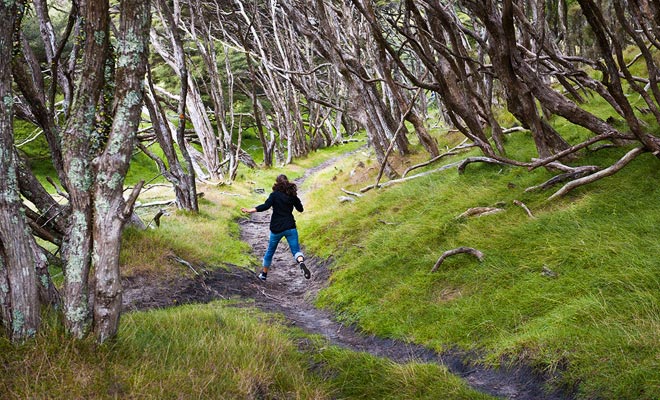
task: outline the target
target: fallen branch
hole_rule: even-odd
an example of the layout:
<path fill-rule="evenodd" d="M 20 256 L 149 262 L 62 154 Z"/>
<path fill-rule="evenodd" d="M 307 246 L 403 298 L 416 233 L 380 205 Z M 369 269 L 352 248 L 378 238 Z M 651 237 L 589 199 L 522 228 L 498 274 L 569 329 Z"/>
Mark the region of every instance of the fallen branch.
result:
<path fill-rule="evenodd" d="M 462 161 L 458 167 L 459 174 L 463 174 L 468 164 L 478 162 L 483 162 L 492 164 L 501 165 L 505 166 L 510 164 L 488 157 L 479 156 L 477 157 L 470 157 Z"/>
<path fill-rule="evenodd" d="M 146 227 L 145 229 L 150 227 L 151 223 L 151 222 L 155 222 L 156 226 L 159 227 L 160 227 L 160 220 L 163 215 L 169 215 L 165 209 L 160 209 L 159 211 L 153 218 Z"/>
<path fill-rule="evenodd" d="M 449 250 L 444 252 L 437 261 L 431 271 L 431 272 L 435 272 L 444 261 L 445 259 L 449 257 L 457 254 L 464 253 L 470 254 L 476 257 L 479 261 L 479 262 L 483 261 L 484 254 L 480 251 L 476 249 L 469 247 L 460 247 L 455 249 Z"/>
<path fill-rule="evenodd" d="M 349 191 L 345 190 L 347 189 L 342 188 L 341 191 L 349 195 L 357 197 L 362 197 L 363 195 L 361 194 Z"/>
<path fill-rule="evenodd" d="M 354 202 L 355 200 L 355 198 L 346 196 L 339 196 L 338 198 L 340 202 L 341 203 L 350 202 Z"/>
<path fill-rule="evenodd" d="M 398 225 L 398 223 L 385 221 L 385 220 L 380 219 L 377 221 L 385 225 Z"/>
<path fill-rule="evenodd" d="M 448 164 L 433 170 L 424 172 L 422 173 L 407 177 L 388 181 L 379 185 L 378 187 L 382 188 L 390 186 L 399 183 L 407 181 L 425 176 L 452 168 L 458 166 L 461 162 L 456 162 L 454 163 Z M 363 193 L 373 189 L 377 185 L 370 185 L 359 190 Z"/>
<path fill-rule="evenodd" d="M 159 206 L 166 206 L 175 203 L 174 199 L 170 200 L 160 201 L 155 202 L 142 204 L 140 203 L 136 203 L 134 207 L 135 208 L 141 208 Z"/>
<path fill-rule="evenodd" d="M 502 131 L 503 134 L 507 134 L 520 131 L 525 131 L 528 129 L 519 126 L 515 126 L 515 127 L 508 128 L 503 130 Z"/>
<path fill-rule="evenodd" d="M 195 274 L 199 276 L 200 274 L 199 272 L 195 270 L 191 263 L 175 255 L 171 255 L 167 258 L 171 258 L 170 259 L 186 266 L 190 268 Z"/>
<path fill-rule="evenodd" d="M 591 174 L 599 170 L 600 168 L 596 166 L 584 166 L 582 167 L 574 168 L 569 172 L 555 176 L 550 179 L 542 184 L 527 188 L 524 192 L 530 192 L 540 190 L 545 190 L 559 183 L 571 180 L 578 179 Z"/>
<path fill-rule="evenodd" d="M 592 152 L 596 152 L 603 149 L 610 148 L 614 148 L 619 147 L 614 144 L 610 143 L 607 143 L 588 149 Z"/>
<path fill-rule="evenodd" d="M 528 168 L 530 171 L 562 158 L 567 155 L 575 152 L 590 145 L 603 140 L 614 139 L 628 139 L 625 136 L 612 133 L 607 133 L 598 135 L 586 141 L 568 148 L 549 157 L 535 161 L 528 166 Z"/>
<path fill-rule="evenodd" d="M 500 208 L 494 207 L 474 207 L 468 209 L 460 215 L 455 218 L 458 219 L 475 216 L 479 217 L 494 214 L 505 210 Z"/>
<path fill-rule="evenodd" d="M 402 177 L 405 177 L 410 171 L 426 166 L 435 162 L 443 158 L 448 156 L 457 154 L 456 150 L 460 148 L 467 142 L 468 138 L 465 138 L 460 144 L 451 149 L 446 152 L 435 157 L 425 162 L 411 166 L 403 172 Z"/>
<path fill-rule="evenodd" d="M 519 206 L 525 210 L 529 217 L 533 219 L 535 218 L 531 211 L 530 210 L 525 204 L 518 200 L 513 200 L 513 203 L 518 206 Z"/>
<path fill-rule="evenodd" d="M 639 147 L 633 149 L 627 153 L 619 160 L 609 167 L 600 171 L 579 179 L 570 182 L 565 185 L 547 200 L 552 200 L 558 197 L 560 197 L 566 194 L 570 191 L 578 187 L 595 181 L 614 174 L 620 170 L 642 153 L 647 150 L 643 147 Z"/>

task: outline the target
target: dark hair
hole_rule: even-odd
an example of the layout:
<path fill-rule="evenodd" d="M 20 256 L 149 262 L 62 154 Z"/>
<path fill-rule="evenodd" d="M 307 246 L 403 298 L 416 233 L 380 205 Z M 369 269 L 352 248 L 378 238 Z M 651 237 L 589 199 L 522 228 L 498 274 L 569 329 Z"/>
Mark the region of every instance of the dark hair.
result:
<path fill-rule="evenodd" d="M 297 187 L 295 183 L 290 183 L 286 175 L 280 174 L 276 179 L 276 181 L 271 190 L 284 193 L 289 196 L 293 197 L 297 196 Z"/>

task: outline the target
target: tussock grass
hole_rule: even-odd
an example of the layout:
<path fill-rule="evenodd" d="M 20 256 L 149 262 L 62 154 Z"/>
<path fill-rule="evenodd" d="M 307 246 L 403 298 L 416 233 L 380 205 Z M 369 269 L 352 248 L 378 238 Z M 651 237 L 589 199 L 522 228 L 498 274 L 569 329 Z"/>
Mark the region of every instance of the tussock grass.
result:
<path fill-rule="evenodd" d="M 198 306 L 184 306 L 171 309 L 128 314 L 124 316 L 118 339 L 109 345 L 97 346 L 89 341 L 79 342 L 67 338 L 60 332 L 50 331 L 14 350 L 3 338 L 0 342 L 3 376 L 0 380 L 0 395 L 3 399 L 16 398 L 43 398 L 53 399 L 76 398 L 121 398 L 146 399 L 191 398 L 236 399 L 265 398 L 293 398 L 324 399 L 329 398 L 327 389 L 318 377 L 307 370 L 307 361 L 279 325 L 266 323 L 264 316 L 250 309 L 229 308 L 220 303 Z"/>
<path fill-rule="evenodd" d="M 353 203 L 338 204 L 341 186 L 354 191 L 373 182 L 377 168 L 361 154 L 317 175 L 307 187 L 315 189 L 308 198 L 310 213 L 301 220 L 301 230 L 311 252 L 335 259 L 332 283 L 321 295 L 320 304 L 335 309 L 345 321 L 357 323 L 368 332 L 399 338 L 407 338 L 440 350 L 455 345 L 483 354 L 483 362 L 494 363 L 523 361 L 549 372 L 560 372 L 558 384 L 578 385 L 583 397 L 645 399 L 660 398 L 660 267 L 658 263 L 660 214 L 654 205 L 660 195 L 659 161 L 647 153 L 616 175 L 576 190 L 559 201 L 547 202 L 550 193 L 524 193 L 524 189 L 549 179 L 550 174 L 542 169 L 530 172 L 512 167 L 470 165 L 462 176 L 451 170 L 380 190 L 372 190 Z M 467 254 L 448 258 L 435 274 L 429 271 L 443 251 L 461 246 L 475 247 L 487 255 L 482 263 Z M 621 148 L 586 154 L 580 163 L 608 166 L 621 156 Z M 469 207 L 494 205 L 505 208 L 503 213 L 477 218 L 455 218 Z M 524 159 L 534 155 L 524 145 L 526 133 L 512 134 L 507 143 L 515 157 Z M 531 220 L 513 201 L 523 201 L 537 217 Z M 541 275 L 544 266 L 558 274 L 556 278 Z M 361 181 L 356 181 L 354 171 L 362 171 Z"/>

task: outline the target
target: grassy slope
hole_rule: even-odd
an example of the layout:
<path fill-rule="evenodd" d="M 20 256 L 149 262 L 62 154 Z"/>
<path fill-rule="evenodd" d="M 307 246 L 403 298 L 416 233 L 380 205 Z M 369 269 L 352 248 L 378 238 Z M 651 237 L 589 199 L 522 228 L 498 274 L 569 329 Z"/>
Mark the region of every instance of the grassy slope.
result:
<path fill-rule="evenodd" d="M 563 383 L 571 385 L 579 382 L 582 395 L 635 399 L 660 397 L 660 267 L 656 259 L 660 251 L 660 212 L 656 206 L 660 192 L 659 160 L 646 153 L 617 175 L 578 190 L 560 201 L 546 202 L 549 193 L 524 193 L 524 189 L 549 179 L 550 174 L 542 169 L 530 173 L 522 169 L 471 164 L 461 176 L 454 169 L 370 193 L 351 204 L 338 204 L 341 187 L 354 191 L 373 182 L 377 167 L 364 156 L 351 159 L 316 176 L 308 185 L 316 189 L 307 201 L 308 210 L 300 224 L 304 243 L 312 253 L 336 259 L 332 284 L 322 295 L 321 304 L 335 309 L 347 321 L 356 322 L 366 331 L 427 344 L 439 350 L 457 345 L 462 348 L 482 351 L 486 360 L 523 359 L 549 372 L 566 368 Z M 443 251 L 461 246 L 473 246 L 486 254 L 483 263 L 468 255 L 456 255 L 446 260 L 435 274 L 429 271 Z M 457 220 L 457 216 L 470 207 L 499 204 L 506 210 L 491 216 Z M 622 155 L 622 150 L 603 150 L 586 156 L 581 162 L 607 166 Z M 529 140 L 524 133 L 512 136 L 507 145 L 521 159 L 529 158 L 524 149 Z M 511 201 L 518 199 L 532 210 L 537 219 L 531 219 Z M 559 275 L 555 279 L 540 274 L 544 265 Z"/>
<path fill-rule="evenodd" d="M 68 339 L 49 316 L 48 326 L 33 340 L 15 347 L 0 337 L 0 398 L 132 398 L 149 399 L 190 398 L 235 399 L 268 398 L 323 399 L 328 398 L 363 399 L 436 399 L 439 393 L 454 399 L 486 399 L 491 397 L 472 391 L 461 381 L 439 366 L 424 364 L 398 365 L 382 359 L 329 346 L 321 338 L 311 337 L 285 327 L 275 318 L 250 309 L 230 307 L 225 301 L 206 305 L 191 305 L 147 312 L 134 312 L 124 315 L 117 341 L 98 347 L 91 340 L 80 342 Z M 358 147 L 354 144 L 340 148 L 327 149 L 286 168 L 257 171 L 241 170 L 241 180 L 247 182 L 219 188 L 199 187 L 207 196 L 200 202 L 200 215 L 176 212 L 162 218 L 160 229 L 143 231 L 127 230 L 122 251 L 122 271 L 125 276 L 150 274 L 177 279 L 191 273 L 167 256 L 176 255 L 211 269 L 229 263 L 251 268 L 257 261 L 248 254 L 248 245 L 239 241 L 237 221 L 240 206 L 251 206 L 264 200 L 266 195 L 254 193 L 254 188 L 269 188 L 277 174 L 284 172 L 292 179 L 301 176 L 305 170 L 343 152 Z M 154 188 L 143 202 L 171 198 L 171 193 Z M 141 209 L 141 215 L 146 222 L 157 210 Z"/>

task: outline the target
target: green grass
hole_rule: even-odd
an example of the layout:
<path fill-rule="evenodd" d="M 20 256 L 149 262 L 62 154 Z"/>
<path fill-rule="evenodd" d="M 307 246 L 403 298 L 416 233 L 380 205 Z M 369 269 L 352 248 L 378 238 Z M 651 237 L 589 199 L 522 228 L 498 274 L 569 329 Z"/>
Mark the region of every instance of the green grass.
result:
<path fill-rule="evenodd" d="M 324 347 L 322 341 L 314 344 L 313 360 L 315 368 L 320 372 L 330 386 L 334 398 L 361 399 L 488 399 L 492 397 L 467 388 L 463 381 L 439 365 L 415 363 L 399 364 L 364 353 L 357 353 L 336 347 Z"/>
<path fill-rule="evenodd" d="M 580 385 L 580 393 L 585 397 L 648 399 L 660 397 L 660 267 L 656 261 L 660 248 L 660 212 L 654 206 L 660 193 L 659 161 L 647 153 L 618 174 L 574 191 L 562 200 L 547 202 L 552 190 L 544 193 L 524 193 L 524 189 L 551 177 L 544 169 L 531 172 L 516 168 L 471 164 L 462 176 L 454 169 L 381 190 L 372 190 L 352 204 L 338 202 L 342 187 L 355 191 L 372 182 L 377 166 L 361 155 L 316 175 L 306 186 L 314 190 L 307 199 L 309 211 L 300 222 L 301 237 L 310 252 L 336 260 L 331 285 L 321 294 L 320 305 L 333 308 L 345 321 L 357 323 L 368 332 L 398 338 L 411 339 L 439 350 L 455 346 L 484 353 L 483 361 L 497 364 L 503 360 L 523 360 L 547 371 L 565 370 L 559 383 Z M 446 260 L 435 274 L 429 271 L 443 251 L 462 246 L 472 246 L 486 254 L 482 264 L 470 255 L 456 255 Z M 478 218 L 456 219 L 467 207 L 501 205 L 505 212 Z M 621 156 L 621 148 L 587 155 L 579 162 L 607 166 Z M 510 136 L 507 145 L 524 157 L 529 152 L 524 150 L 525 133 Z M 522 200 L 537 218 L 530 219 L 512 200 Z M 541 275 L 544 266 L 559 274 L 555 279 Z M 361 181 L 354 178 L 362 171 Z"/>
<path fill-rule="evenodd" d="M 54 399 L 77 398 L 114 398 L 157 399 L 180 398 L 329 398 L 320 379 L 307 371 L 306 360 L 279 325 L 267 323 L 266 317 L 249 309 L 226 308 L 221 302 L 202 306 L 183 306 L 171 309 L 127 314 L 123 318 L 120 332 L 116 341 L 109 345 L 97 346 L 92 343 L 73 341 L 52 330 L 15 349 L 4 340 L 0 342 L 4 378 L 0 380 L 0 394 L 2 398 L 44 398 Z"/>
<path fill-rule="evenodd" d="M 135 312 L 124 315 L 118 337 L 111 343 L 100 346 L 90 340 L 76 341 L 69 338 L 58 328 L 45 329 L 36 338 L 21 345 L 13 345 L 0 337 L 0 397 L 4 399 L 64 399 L 75 398 L 98 399 L 124 398 L 129 399 L 259 399 L 382 399 L 436 398 L 440 392 L 453 399 L 485 399 L 490 397 L 477 393 L 439 366 L 412 363 L 401 365 L 367 355 L 330 346 L 322 339 L 309 337 L 284 327 L 276 317 L 243 307 L 237 308 L 226 302 L 217 302 L 205 305 L 189 305 L 146 312 Z"/>
<path fill-rule="evenodd" d="M 382 399 L 437 398 L 439 392 L 456 399 L 481 399 L 490 398 L 471 389 L 462 381 L 440 366 L 414 363 L 399 365 L 383 359 L 330 346 L 322 339 L 285 328 L 275 316 L 263 314 L 252 309 L 227 307 L 227 303 L 218 302 L 207 305 L 190 305 L 154 311 L 129 313 L 123 316 L 118 337 L 111 343 L 98 347 L 91 339 L 81 342 L 67 338 L 54 320 L 33 340 L 17 347 L 0 338 L 0 398 L 216 398 L 231 399 L 274 398 L 321 399 L 328 398 L 357 399 Z M 302 175 L 305 170 L 361 145 L 354 144 L 347 147 L 326 149 L 285 168 L 252 171 L 241 169 L 244 183 L 218 187 L 200 186 L 199 192 L 205 192 L 198 215 L 174 211 L 163 217 L 159 228 L 142 231 L 128 229 L 124 233 L 121 262 L 123 276 L 145 275 L 154 279 L 178 279 L 192 274 L 169 257 L 175 255 L 208 268 L 217 268 L 229 263 L 248 268 L 256 263 L 247 245 L 239 240 L 237 221 L 241 216 L 239 207 L 257 204 L 264 200 L 277 174 L 286 172 L 292 180 Z M 172 197 L 168 191 L 153 188 L 143 202 Z M 156 209 L 141 209 L 141 216 L 147 222 Z M 265 188 L 266 194 L 255 193 L 254 188 Z"/>

